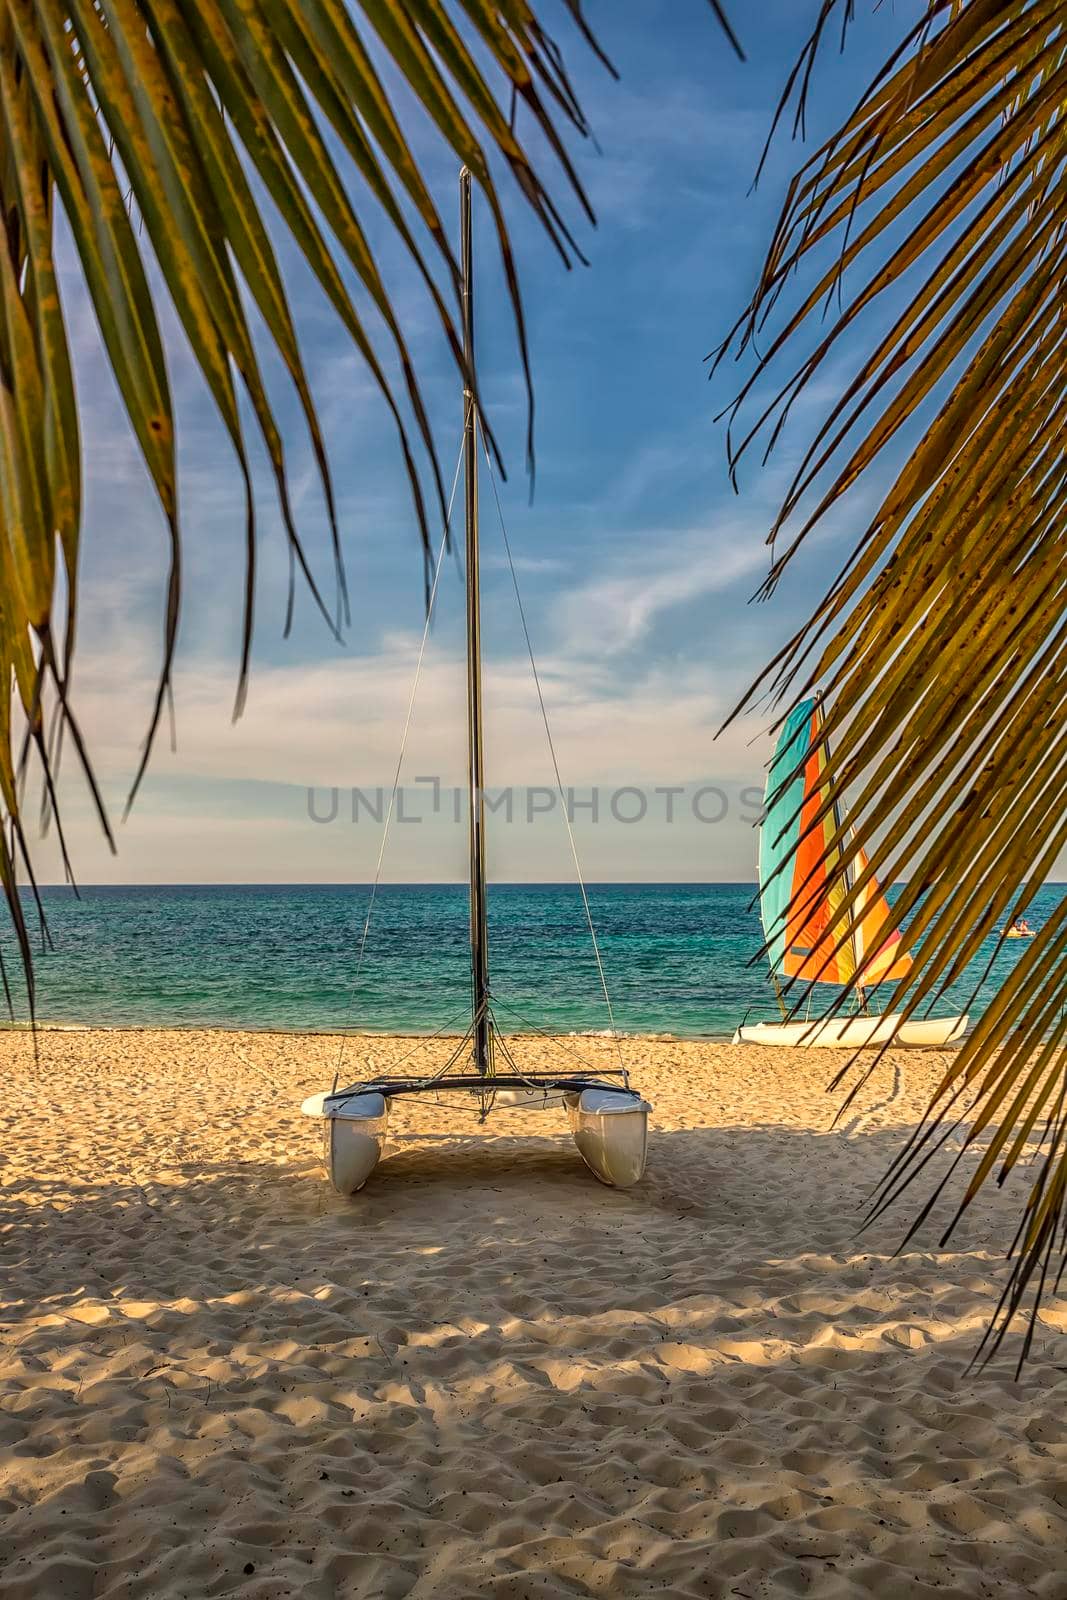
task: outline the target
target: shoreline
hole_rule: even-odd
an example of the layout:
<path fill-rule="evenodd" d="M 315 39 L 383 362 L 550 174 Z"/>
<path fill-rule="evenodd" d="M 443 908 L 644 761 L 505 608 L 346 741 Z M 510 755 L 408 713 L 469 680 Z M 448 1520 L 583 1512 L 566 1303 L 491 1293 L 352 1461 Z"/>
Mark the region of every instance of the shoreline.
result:
<path fill-rule="evenodd" d="M 195 1023 L 115 1023 L 48 1021 L 29 1022 L 0 1020 L 0 1035 L 31 1035 L 35 1033 L 62 1033 L 145 1034 L 168 1033 L 275 1036 L 285 1038 L 295 1037 L 349 1039 L 360 1038 L 409 1041 L 458 1040 L 464 1038 L 464 1031 L 409 1031 L 395 1028 L 375 1030 L 362 1027 L 350 1029 L 261 1026 L 255 1024 Z M 608 1029 L 586 1030 L 520 1030 L 499 1030 L 509 1039 L 536 1040 L 571 1039 L 669 1043 L 724 1044 L 731 1042 L 732 1033 L 682 1034 L 655 1032 L 613 1032 Z"/>
<path fill-rule="evenodd" d="M 0 1019 L 0 1038 L 53 1034 L 152 1035 L 161 1034 L 243 1036 L 286 1039 L 395 1041 L 430 1044 L 436 1041 L 455 1043 L 466 1036 L 460 1030 L 413 1031 L 396 1028 L 376 1030 L 361 1026 L 350 1029 L 262 1026 L 250 1023 L 118 1023 L 39 1021 L 34 1024 Z M 890 1050 L 905 1057 L 958 1051 L 963 1041 L 942 1047 L 897 1043 L 891 1045 L 820 1047 L 812 1050 L 749 1043 L 734 1046 L 732 1030 L 705 1033 L 629 1032 L 608 1029 L 562 1030 L 498 1030 L 508 1040 L 526 1042 L 574 1041 L 636 1047 L 648 1044 L 671 1044 L 744 1049 L 751 1061 L 784 1051 L 787 1057 L 807 1056 L 819 1059 L 854 1054 L 857 1049 L 876 1051 Z"/>

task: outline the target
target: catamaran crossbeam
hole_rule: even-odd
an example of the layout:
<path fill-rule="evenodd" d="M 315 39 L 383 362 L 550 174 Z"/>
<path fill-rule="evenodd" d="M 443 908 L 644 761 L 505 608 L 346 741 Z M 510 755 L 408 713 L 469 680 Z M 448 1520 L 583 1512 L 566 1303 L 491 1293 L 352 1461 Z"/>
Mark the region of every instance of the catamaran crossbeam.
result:
<path fill-rule="evenodd" d="M 341 1194 L 352 1195 L 364 1186 L 385 1150 L 391 1100 L 407 1095 L 454 1096 L 481 1102 L 484 1117 L 488 1110 L 565 1108 L 576 1147 L 588 1167 L 601 1182 L 613 1187 L 629 1187 L 641 1179 L 646 1163 L 647 1119 L 651 1106 L 626 1085 L 569 1075 L 525 1074 L 518 1080 L 514 1074 L 458 1074 L 420 1080 L 381 1080 L 341 1091 L 308 1097 L 301 1109 L 307 1115 L 324 1118 L 324 1157 L 333 1187 Z"/>

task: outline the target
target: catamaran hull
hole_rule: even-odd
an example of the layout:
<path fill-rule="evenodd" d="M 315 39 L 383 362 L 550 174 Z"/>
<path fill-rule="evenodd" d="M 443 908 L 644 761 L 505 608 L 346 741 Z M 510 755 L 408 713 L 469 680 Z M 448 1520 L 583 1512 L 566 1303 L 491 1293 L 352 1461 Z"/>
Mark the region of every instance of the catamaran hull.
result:
<path fill-rule="evenodd" d="M 962 1039 L 969 1022 L 969 1016 L 964 1014 L 947 1018 L 933 1018 L 907 1021 L 902 1026 L 895 1042 L 913 1046 L 940 1047 L 957 1043 Z"/>
<path fill-rule="evenodd" d="M 578 1091 L 498 1090 L 502 1103 L 528 1109 L 565 1104 L 576 1147 L 589 1169 L 605 1185 L 624 1188 L 641 1180 L 646 1167 L 648 1115 L 652 1107 L 632 1090 L 589 1088 Z M 376 1090 L 361 1090 L 350 1094 L 310 1096 L 301 1106 L 305 1115 L 323 1118 L 324 1160 L 333 1189 L 349 1197 L 362 1189 L 383 1154 L 388 1130 L 388 1098 Z"/>
<path fill-rule="evenodd" d="M 783 1047 L 860 1048 L 890 1043 L 930 1047 L 939 1047 L 954 1043 L 962 1037 L 969 1021 L 966 1015 L 947 1018 L 902 1021 L 901 1014 L 893 1013 L 880 1016 L 836 1017 L 818 1020 L 743 1025 L 735 1031 L 733 1042 Z"/>
<path fill-rule="evenodd" d="M 894 1028 L 901 1020 L 898 1014 L 873 1017 L 849 1017 L 744 1025 L 736 1030 L 733 1042 L 785 1047 L 855 1048 L 884 1044 L 892 1038 Z"/>
<path fill-rule="evenodd" d="M 333 1188 L 342 1196 L 351 1196 L 361 1189 L 375 1168 L 384 1150 L 388 1125 L 388 1101 L 379 1092 L 363 1092 L 345 1097 L 317 1095 L 305 1100 L 302 1109 L 306 1115 L 323 1117 L 323 1152 L 326 1169 Z"/>
<path fill-rule="evenodd" d="M 576 1095 L 565 1096 L 572 1134 L 577 1148 L 587 1166 L 603 1184 L 625 1189 L 639 1182 L 645 1172 L 647 1153 L 647 1123 L 651 1105 L 633 1093 L 612 1090 L 587 1089 Z"/>

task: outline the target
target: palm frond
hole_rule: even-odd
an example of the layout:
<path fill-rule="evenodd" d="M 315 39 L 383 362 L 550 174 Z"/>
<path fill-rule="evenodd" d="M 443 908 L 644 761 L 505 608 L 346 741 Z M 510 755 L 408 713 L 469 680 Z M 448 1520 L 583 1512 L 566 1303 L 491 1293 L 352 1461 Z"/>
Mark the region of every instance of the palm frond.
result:
<path fill-rule="evenodd" d="M 754 297 L 726 346 L 759 353 L 731 415 L 730 460 L 734 471 L 760 438 L 773 446 L 795 401 L 833 360 L 854 368 L 804 454 L 770 534 L 771 560 L 761 595 L 770 594 L 799 548 L 857 482 L 899 455 L 895 478 L 808 623 L 782 648 L 745 700 L 794 703 L 818 681 L 826 688 L 835 758 L 832 804 L 851 791 L 851 819 L 871 870 L 884 880 L 909 879 L 890 912 L 916 962 L 890 1003 L 908 1015 L 942 997 L 1005 917 L 1026 905 L 1067 841 L 1067 465 L 1067 6 L 1056 0 L 931 0 L 847 120 L 795 175 Z M 925 1121 L 877 1196 L 881 1206 L 915 1180 L 962 1116 L 965 1148 L 984 1152 L 961 1197 L 957 1218 L 1000 1160 L 1002 1178 L 1034 1142 L 1042 1157 L 1012 1254 L 1013 1270 L 987 1348 L 997 1349 L 1014 1315 L 1052 1281 L 1067 1244 L 1067 1066 L 1067 934 L 1062 907 L 1022 954 L 1012 976 L 947 1071 Z M 863 882 L 849 886 L 843 827 L 828 841 L 826 858 L 847 890 L 833 925 L 845 940 Z M 838 3 L 826 0 L 796 80 L 803 102 L 818 41 Z M 937 1194 L 964 1169 L 957 1160 L 936 1181 Z M 788 376 L 772 378 L 799 344 L 803 350 Z M 815 316 L 830 310 L 828 325 L 808 337 Z M 754 409 L 737 444 L 733 430 Z M 770 404 L 754 398 L 771 381 Z"/>

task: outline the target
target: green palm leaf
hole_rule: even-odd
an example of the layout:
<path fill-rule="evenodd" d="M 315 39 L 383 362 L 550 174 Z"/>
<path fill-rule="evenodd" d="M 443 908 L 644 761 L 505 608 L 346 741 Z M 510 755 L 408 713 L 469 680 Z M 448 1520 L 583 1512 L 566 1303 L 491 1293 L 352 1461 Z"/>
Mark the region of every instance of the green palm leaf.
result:
<path fill-rule="evenodd" d="M 727 345 L 760 350 L 731 418 L 731 468 L 764 436 L 773 444 L 793 403 L 830 360 L 850 356 L 856 369 L 804 454 L 769 538 L 773 557 L 762 593 L 769 593 L 812 530 L 900 437 L 909 454 L 810 621 L 781 651 L 748 696 L 792 703 L 818 681 L 828 690 L 827 731 L 835 750 L 833 801 L 852 791 L 852 822 L 876 874 L 909 880 L 890 912 L 916 961 L 890 1002 L 908 1015 L 943 995 L 1006 916 L 1024 909 L 1067 840 L 1067 644 L 1064 561 L 1067 545 L 1067 120 L 1067 9 L 1061 0 L 931 0 L 851 116 L 794 177 L 755 295 Z M 957 1218 L 990 1175 L 1005 1176 L 1032 1146 L 1038 1164 L 989 1348 L 997 1348 L 1014 1316 L 1063 1270 L 1067 1200 L 1067 915 L 1062 907 L 1022 954 L 1008 982 L 947 1070 L 926 1117 L 875 1198 L 880 1210 L 921 1174 L 958 1124 L 980 1159 L 963 1188 Z M 734 443 L 734 428 L 825 306 L 836 313 Z M 828 0 L 779 113 L 799 84 L 799 119 L 816 52 L 837 0 Z M 846 938 L 863 879 L 849 889 L 834 921 L 838 941 Z M 937 1175 L 930 1204 L 964 1170 L 959 1157 Z M 828 844 L 828 860 L 845 840 L 841 829 Z M 848 853 L 832 863 L 843 879 Z"/>

